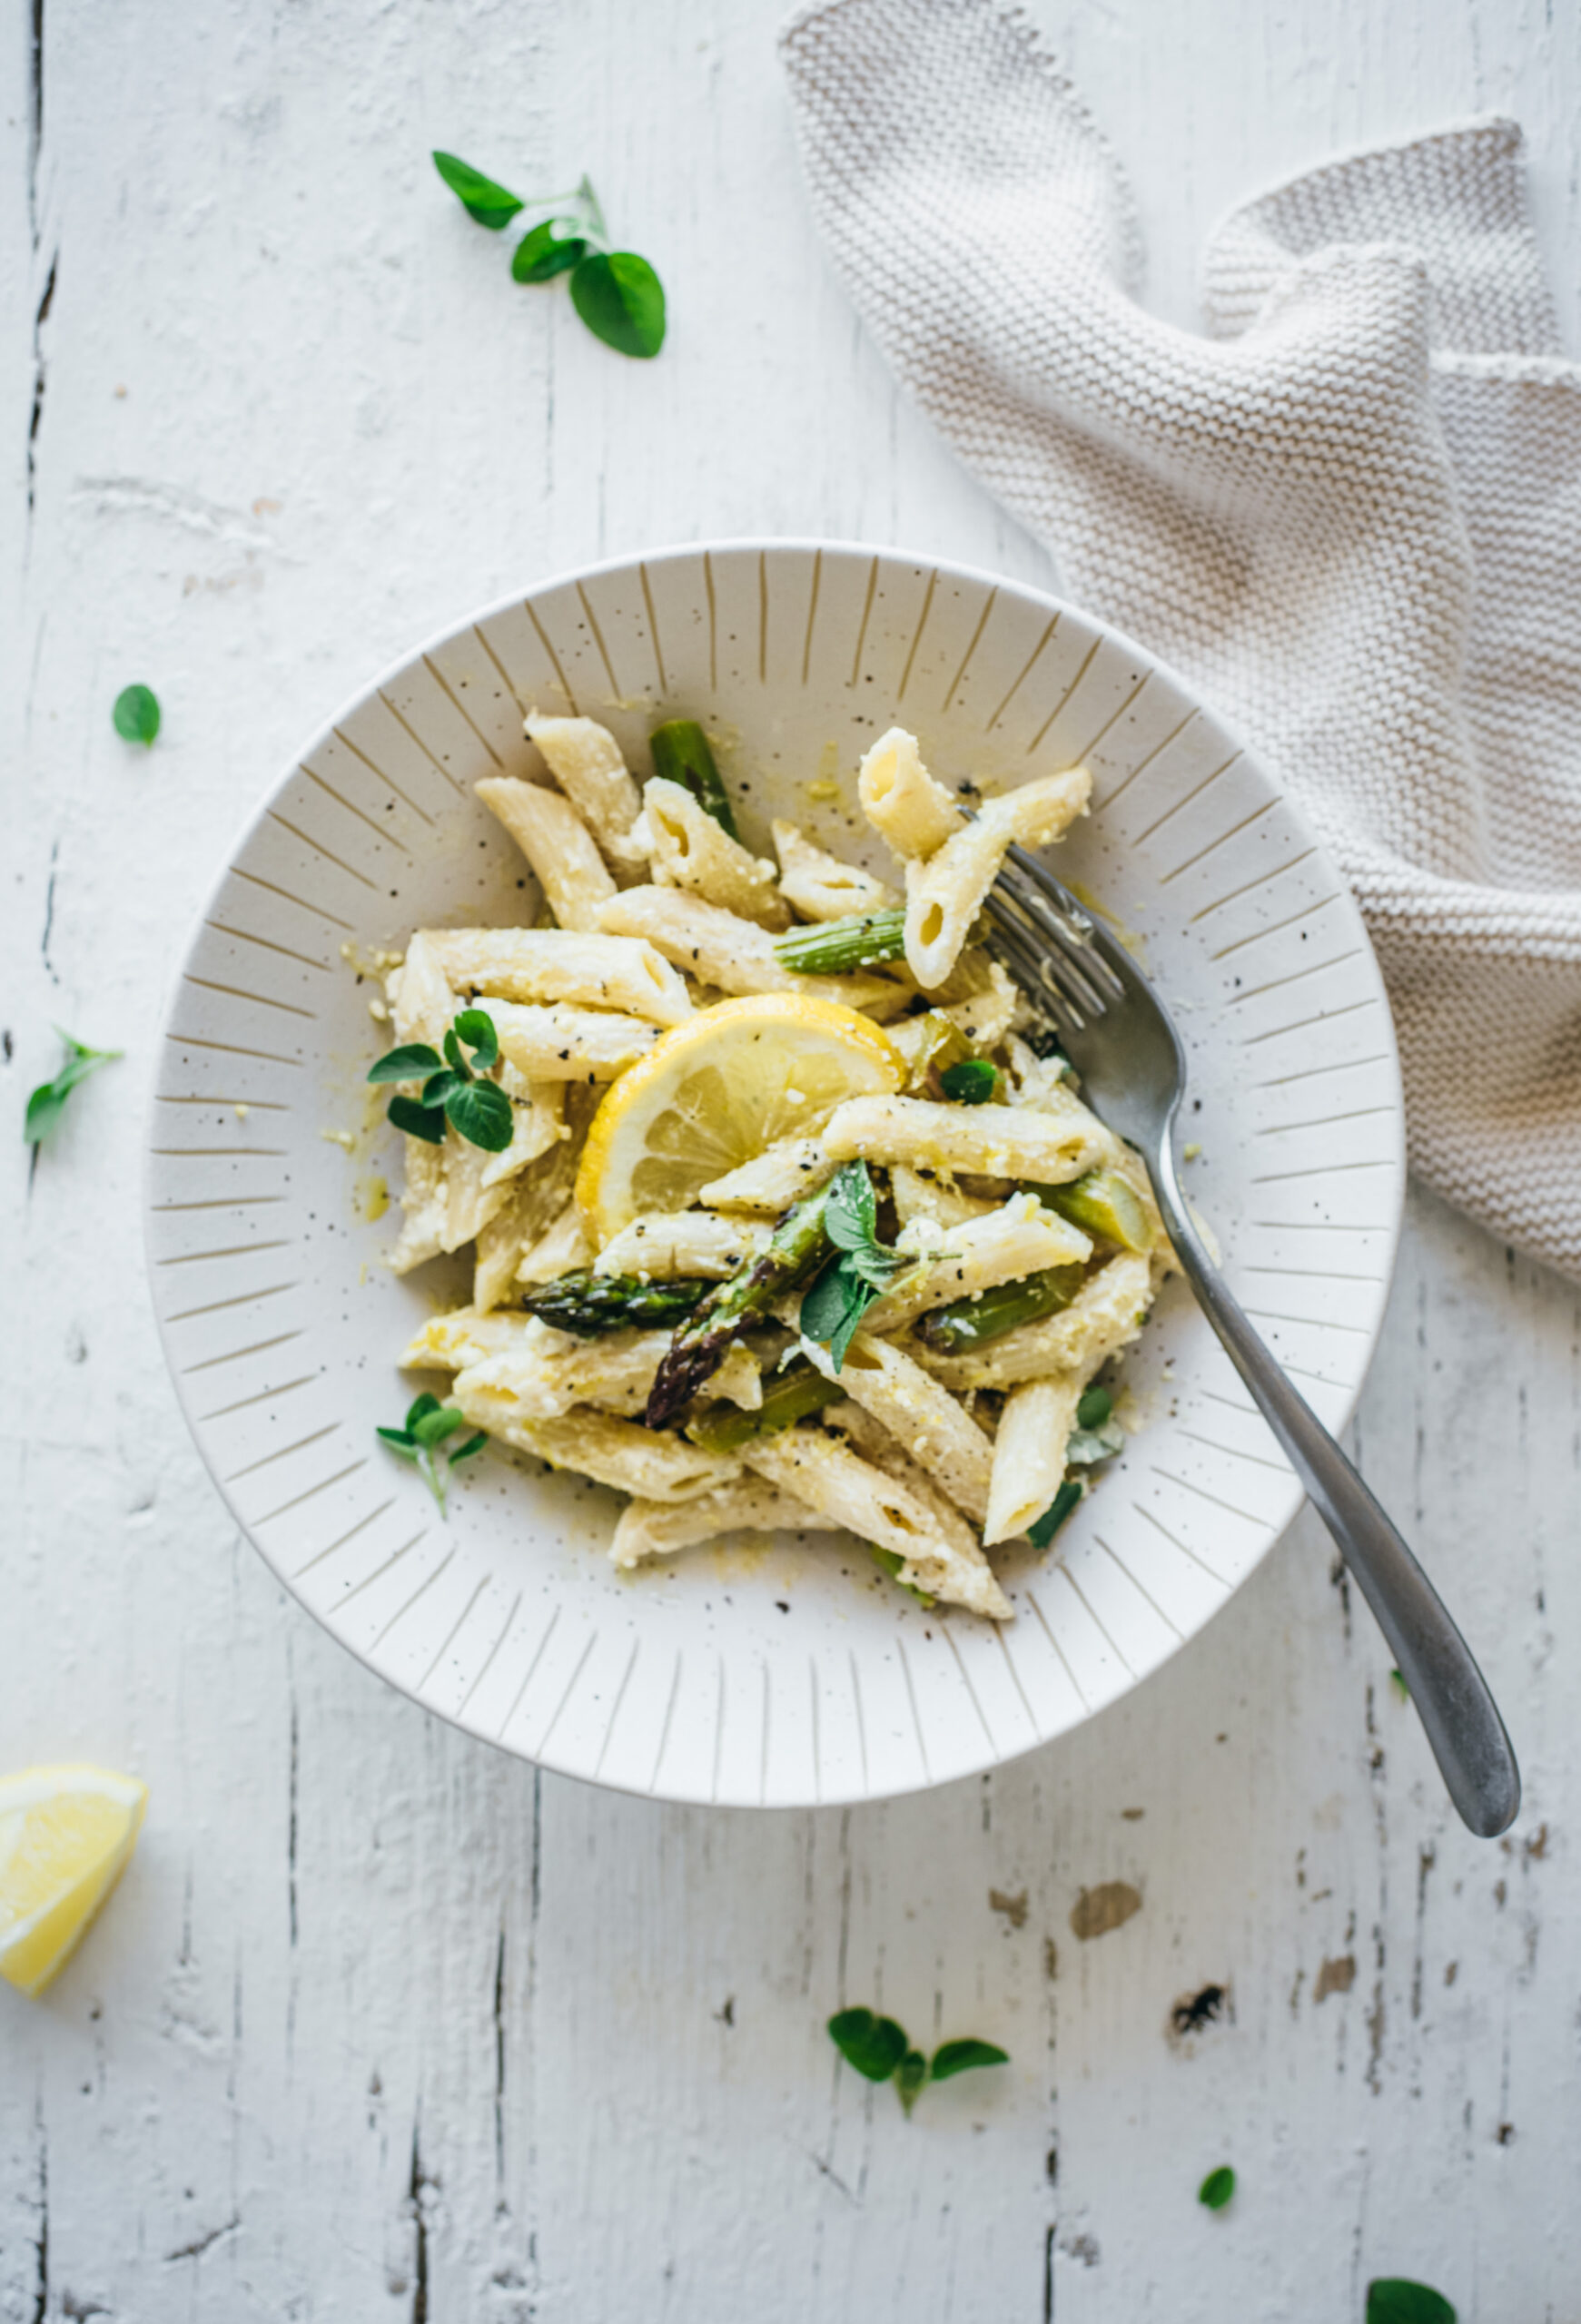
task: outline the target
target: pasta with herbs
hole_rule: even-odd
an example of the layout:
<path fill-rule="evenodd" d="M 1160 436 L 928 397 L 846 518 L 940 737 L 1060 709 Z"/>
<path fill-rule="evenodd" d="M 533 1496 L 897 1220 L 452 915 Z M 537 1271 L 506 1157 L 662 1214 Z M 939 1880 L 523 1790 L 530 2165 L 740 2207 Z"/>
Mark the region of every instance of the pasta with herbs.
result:
<path fill-rule="evenodd" d="M 1043 1549 L 1121 1443 L 1112 1367 L 1141 1330 L 1170 1256 L 1141 1163 L 1082 1102 L 1071 1068 L 983 938 L 982 905 L 1008 847 L 1049 845 L 1086 809 L 1090 782 L 1078 767 L 982 802 L 935 779 L 912 734 L 894 727 L 869 749 L 857 776 L 861 808 L 896 861 L 889 880 L 776 822 L 776 866 L 745 845 L 703 730 L 675 719 L 652 735 L 653 773 L 632 771 L 606 727 L 531 712 L 526 724 L 551 780 L 490 777 L 478 793 L 528 861 L 552 925 L 417 931 L 385 985 L 397 1048 L 373 1068 L 405 1139 L 404 1226 L 390 1260 L 399 1270 L 474 1246 L 473 1298 L 418 1329 L 399 1361 L 447 1384 L 383 1435 L 410 1459 L 469 1426 L 457 1462 L 489 1439 L 627 1494 L 610 1553 L 627 1570 L 739 1531 L 854 1536 L 914 1596 L 1003 1620 L 1014 1610 L 988 1554 L 1018 1541 Z"/>

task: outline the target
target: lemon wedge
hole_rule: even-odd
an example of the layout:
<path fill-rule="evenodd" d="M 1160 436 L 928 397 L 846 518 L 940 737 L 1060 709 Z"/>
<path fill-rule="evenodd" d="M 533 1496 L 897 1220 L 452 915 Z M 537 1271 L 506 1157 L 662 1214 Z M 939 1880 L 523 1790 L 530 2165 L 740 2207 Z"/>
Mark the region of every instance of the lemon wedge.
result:
<path fill-rule="evenodd" d="M 859 1095 L 896 1093 L 904 1084 L 905 1062 L 876 1024 L 844 1005 L 790 992 L 727 1000 L 707 1008 L 663 1036 L 646 1057 L 612 1084 L 591 1124 L 576 1185 L 576 1201 L 600 1247 L 640 1214 L 685 1210 L 702 1188 L 785 1137 L 815 1135 L 842 1101 Z"/>
<path fill-rule="evenodd" d="M 41 1993 L 64 1964 L 132 1856 L 146 1807 L 148 1788 L 140 1780 L 88 1765 L 38 1767 L 0 1781 L 0 1973 L 29 1997 Z"/>

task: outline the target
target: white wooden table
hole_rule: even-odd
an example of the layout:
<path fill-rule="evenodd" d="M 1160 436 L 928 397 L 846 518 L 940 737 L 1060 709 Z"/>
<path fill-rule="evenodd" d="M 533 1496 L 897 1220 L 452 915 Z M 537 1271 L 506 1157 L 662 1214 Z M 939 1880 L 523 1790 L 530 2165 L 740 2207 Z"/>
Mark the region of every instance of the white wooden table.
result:
<path fill-rule="evenodd" d="M 154 1346 L 136 1226 L 145 1101 L 163 981 L 202 889 L 255 794 L 316 718 L 425 630 L 517 583 L 601 553 L 710 533 L 786 530 L 899 542 L 1049 582 L 1047 560 L 955 468 L 893 389 L 823 261 L 802 199 L 772 41 L 776 0 L 467 0 L 447 6 L 46 0 L 40 88 L 16 9 L 4 47 L 5 697 L 9 783 L 4 1117 L 54 1067 L 52 1019 L 128 1058 L 82 1092 L 32 1181 L 15 1127 L 0 1141 L 6 1187 L 0 1766 L 83 1755 L 143 1772 L 153 1788 L 147 1832 L 114 1907 L 44 2004 L 0 1992 L 0 2319 L 428 2319 L 799 2324 L 1359 2319 L 1369 2275 L 1422 2276 L 1484 2324 L 1575 2318 L 1581 2295 L 1575 1823 L 1581 1299 L 1426 1197 L 1415 1199 L 1389 1324 L 1357 1431 L 1365 1470 L 1439 1571 L 1507 1708 L 1525 1764 L 1527 1809 L 1502 1847 L 1472 1843 L 1454 1822 L 1379 1640 L 1307 1517 L 1207 1635 L 1137 1695 L 1067 1742 L 981 1782 L 886 1807 L 770 1817 L 660 1808 L 538 1777 L 385 1691 L 283 1600 L 201 1473 Z M 1530 133 L 1540 217 L 1575 346 L 1581 15 L 1504 0 L 1047 0 L 1039 12 L 1136 179 L 1151 241 L 1155 303 L 1184 321 L 1203 228 L 1231 198 L 1349 143 L 1507 106 Z M 671 343 L 652 367 L 600 350 L 556 292 L 513 288 L 508 242 L 470 227 L 427 162 L 437 143 L 545 192 L 591 172 L 618 232 L 656 260 L 672 294 Z M 880 2000 L 918 2032 L 995 2036 L 1014 2063 L 927 2095 L 914 2122 L 837 2068 L 822 2022 L 840 2002 Z M 152 755 L 116 740 L 108 707 L 131 678 L 157 688 L 167 726 Z M 1082 1943 L 1070 1926 L 1079 1891 L 1114 1878 L 1145 1900 L 1127 1926 Z M 1193 2200 L 1205 2170 L 1232 2161 L 1240 2191 L 1220 2217 Z M 1172 2008 L 1219 1984 L 1218 2020 L 1181 2040 Z"/>

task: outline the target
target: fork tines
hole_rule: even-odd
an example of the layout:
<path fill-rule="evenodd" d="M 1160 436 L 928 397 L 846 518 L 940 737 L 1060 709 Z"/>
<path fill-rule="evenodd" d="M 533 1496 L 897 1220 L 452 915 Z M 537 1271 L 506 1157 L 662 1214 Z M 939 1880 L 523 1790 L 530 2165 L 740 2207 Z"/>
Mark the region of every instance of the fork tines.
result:
<path fill-rule="evenodd" d="M 1103 1015 L 1112 1001 L 1125 998 L 1125 985 L 1097 946 L 1094 922 L 1072 894 L 1024 849 L 1012 846 L 984 904 L 994 925 L 989 940 L 1034 1002 L 1044 1007 L 1062 1030 L 1077 1030 Z"/>

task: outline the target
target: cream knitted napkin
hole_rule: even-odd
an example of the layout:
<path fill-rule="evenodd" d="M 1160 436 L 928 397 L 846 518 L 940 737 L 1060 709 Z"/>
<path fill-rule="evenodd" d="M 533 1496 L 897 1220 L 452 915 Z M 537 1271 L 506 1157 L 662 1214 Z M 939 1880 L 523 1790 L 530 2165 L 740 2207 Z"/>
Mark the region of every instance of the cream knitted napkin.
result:
<path fill-rule="evenodd" d="M 795 17 L 781 40 L 815 210 L 848 287 L 897 373 L 991 490 L 1055 552 L 1069 596 L 1132 633 L 1192 679 L 1306 809 L 1359 896 L 1391 993 L 1402 1051 L 1412 1160 L 1425 1179 L 1497 1232 L 1581 1275 L 1581 378 L 1564 359 L 1526 206 L 1517 128 L 1487 119 L 1317 169 L 1230 215 L 1206 254 L 1207 338 L 1151 320 L 1134 301 L 1141 246 L 1127 190 L 1111 152 L 1023 17 L 989 0 L 830 0 Z"/>

